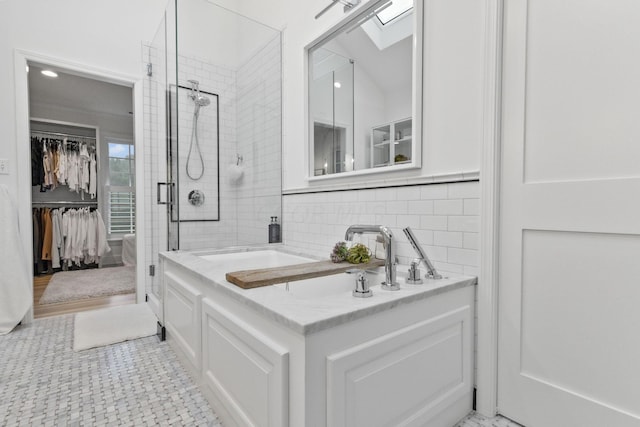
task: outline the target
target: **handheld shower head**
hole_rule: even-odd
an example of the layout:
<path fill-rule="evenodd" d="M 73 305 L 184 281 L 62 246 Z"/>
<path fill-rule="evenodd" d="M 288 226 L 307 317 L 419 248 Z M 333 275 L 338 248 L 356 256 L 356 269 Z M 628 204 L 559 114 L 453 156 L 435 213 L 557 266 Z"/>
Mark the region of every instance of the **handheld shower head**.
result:
<path fill-rule="evenodd" d="M 196 80 L 188 80 L 189 83 L 191 83 L 191 92 L 189 96 L 196 105 L 196 111 L 198 111 L 199 107 L 206 106 L 210 105 L 210 99 L 200 93 L 199 86 L 199 82 Z"/>
<path fill-rule="evenodd" d="M 193 99 L 196 105 L 200 107 L 201 106 L 208 106 L 210 103 L 210 99 L 207 97 L 200 94 L 199 94 Z"/>
<path fill-rule="evenodd" d="M 200 149 L 198 137 L 198 121 L 200 109 L 201 107 L 208 106 L 211 102 L 209 98 L 201 94 L 199 88 L 199 82 L 196 80 L 188 80 L 191 85 L 191 92 L 187 95 L 194 103 L 195 107 L 193 113 L 191 140 L 189 147 L 189 151 L 187 156 L 186 169 L 187 176 L 191 179 L 195 181 L 199 180 L 203 175 L 205 171 L 205 165 L 202 153 Z M 199 156 L 200 164 L 199 174 L 195 173 L 192 176 L 192 171 L 190 167 L 190 164 L 192 153 L 194 146 Z"/>

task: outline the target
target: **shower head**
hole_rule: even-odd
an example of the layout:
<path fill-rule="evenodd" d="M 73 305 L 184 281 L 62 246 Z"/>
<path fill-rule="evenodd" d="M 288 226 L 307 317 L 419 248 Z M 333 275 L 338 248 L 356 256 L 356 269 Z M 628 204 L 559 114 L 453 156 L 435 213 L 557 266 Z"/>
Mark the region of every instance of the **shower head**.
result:
<path fill-rule="evenodd" d="M 191 92 L 189 96 L 194 102 L 197 107 L 207 106 L 210 104 L 210 100 L 208 97 L 201 95 L 199 88 L 199 82 L 196 80 L 188 80 L 189 83 L 191 83 Z"/>
<path fill-rule="evenodd" d="M 200 94 L 199 94 L 193 98 L 194 103 L 199 107 L 204 106 L 208 106 L 210 103 L 210 99 L 207 97 Z"/>

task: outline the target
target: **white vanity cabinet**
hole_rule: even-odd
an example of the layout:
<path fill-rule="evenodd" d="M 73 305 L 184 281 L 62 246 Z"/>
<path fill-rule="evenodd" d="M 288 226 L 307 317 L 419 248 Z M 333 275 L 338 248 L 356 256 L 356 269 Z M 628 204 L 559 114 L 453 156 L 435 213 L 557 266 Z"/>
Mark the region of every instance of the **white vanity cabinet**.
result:
<path fill-rule="evenodd" d="M 165 315 L 168 341 L 193 376 L 225 426 L 314 427 L 371 427 L 392 425 L 450 427 L 471 411 L 473 386 L 473 362 L 474 278 L 448 279 L 419 287 L 404 285 L 400 291 L 385 291 L 374 285 L 374 296 L 365 300 L 353 298 L 350 291 L 332 296 L 314 295 L 312 300 L 291 293 L 277 286 L 244 290 L 233 287 L 220 276 L 207 279 L 167 256 L 163 261 L 166 298 Z M 269 304 L 283 304 L 292 312 L 278 311 Z M 342 314 L 334 314 L 341 304 Z"/>
<path fill-rule="evenodd" d="M 377 126 L 372 128 L 371 135 L 371 163 L 372 167 L 379 167 L 397 164 L 411 163 L 413 137 L 412 136 L 412 119 L 408 118 Z"/>

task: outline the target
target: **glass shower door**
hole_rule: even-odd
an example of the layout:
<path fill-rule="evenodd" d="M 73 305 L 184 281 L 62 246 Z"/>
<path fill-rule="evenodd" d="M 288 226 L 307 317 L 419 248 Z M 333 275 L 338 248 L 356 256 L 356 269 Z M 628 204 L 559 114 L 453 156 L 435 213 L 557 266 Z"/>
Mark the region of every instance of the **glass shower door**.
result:
<path fill-rule="evenodd" d="M 165 151 L 167 107 L 166 103 L 167 59 L 167 48 L 166 44 L 167 28 L 167 14 L 165 13 L 150 44 L 145 46 L 146 78 L 144 85 L 145 111 L 145 179 L 149 193 L 157 192 L 157 197 L 148 195 L 145 199 L 145 216 L 140 225 L 144 228 L 146 237 L 144 257 L 138 262 L 144 262 L 146 299 L 150 307 L 162 324 L 163 320 L 163 294 L 161 274 L 157 269 L 159 265 L 159 252 L 167 249 L 165 232 L 166 228 L 166 208 L 162 203 L 167 202 L 160 184 L 165 183 L 166 169 Z"/>
<path fill-rule="evenodd" d="M 177 16 L 177 1 L 169 2 L 167 7 L 166 58 L 166 112 L 167 116 L 166 141 L 166 197 L 167 209 L 166 213 L 167 227 L 167 250 L 174 251 L 180 249 L 180 215 L 178 202 L 180 195 L 179 175 L 177 162 L 179 138 L 178 133 L 179 107 L 177 94 L 178 80 L 178 39 Z"/>

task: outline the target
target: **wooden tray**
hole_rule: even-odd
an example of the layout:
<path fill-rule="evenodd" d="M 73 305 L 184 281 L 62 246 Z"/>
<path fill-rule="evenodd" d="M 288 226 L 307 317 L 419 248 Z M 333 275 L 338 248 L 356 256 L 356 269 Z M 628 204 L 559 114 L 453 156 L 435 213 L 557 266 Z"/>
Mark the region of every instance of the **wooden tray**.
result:
<path fill-rule="evenodd" d="M 248 289 L 282 283 L 302 280 L 312 278 L 338 274 L 354 268 L 364 270 L 384 265 L 384 260 L 374 259 L 368 263 L 360 264 L 351 264 L 347 262 L 334 263 L 330 260 L 278 267 L 270 268 L 238 271 L 226 273 L 226 280 L 244 289 Z"/>

